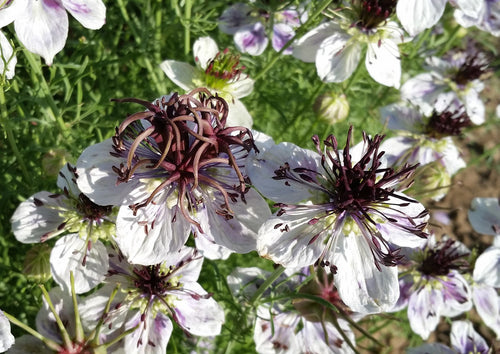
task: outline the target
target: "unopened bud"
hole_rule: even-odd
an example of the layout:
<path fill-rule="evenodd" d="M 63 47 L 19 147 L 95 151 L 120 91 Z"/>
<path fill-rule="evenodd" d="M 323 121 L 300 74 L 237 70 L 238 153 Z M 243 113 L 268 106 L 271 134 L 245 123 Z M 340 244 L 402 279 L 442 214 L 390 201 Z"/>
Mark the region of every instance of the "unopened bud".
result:
<path fill-rule="evenodd" d="M 43 156 L 42 161 L 42 167 L 46 175 L 56 177 L 63 166 L 71 160 L 71 155 L 67 151 L 63 149 L 51 149 Z"/>
<path fill-rule="evenodd" d="M 313 108 L 316 114 L 323 119 L 333 124 L 337 123 L 346 119 L 349 114 L 349 104 L 345 95 L 343 94 L 337 94 L 333 92 L 329 92 L 321 95 L 317 98 L 314 104 Z"/>

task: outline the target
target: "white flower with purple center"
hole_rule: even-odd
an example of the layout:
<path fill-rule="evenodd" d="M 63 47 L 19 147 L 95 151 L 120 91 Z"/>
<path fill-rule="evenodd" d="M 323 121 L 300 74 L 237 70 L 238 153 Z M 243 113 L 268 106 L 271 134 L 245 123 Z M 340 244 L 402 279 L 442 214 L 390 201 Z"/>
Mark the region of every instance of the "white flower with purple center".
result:
<path fill-rule="evenodd" d="M 177 85 L 183 89 L 189 91 L 199 87 L 205 87 L 225 99 L 229 106 L 228 124 L 243 126 L 250 128 L 253 122 L 251 116 L 244 105 L 239 99 L 248 95 L 253 91 L 254 81 L 246 75 L 243 74 L 244 66 L 240 64 L 240 56 L 231 53 L 228 49 L 220 51 L 215 41 L 209 37 L 201 37 L 193 44 L 193 52 L 196 64 L 196 68 L 186 63 L 173 60 L 165 60 L 160 65 L 161 68 L 170 79 Z"/>
<path fill-rule="evenodd" d="M 500 36 L 500 0 L 473 0 L 474 3 L 480 2 L 476 8 L 478 10 L 472 13 L 464 11 L 459 8 L 454 12 L 454 16 L 457 22 L 462 26 L 467 28 L 473 26 L 475 26 L 481 30 L 488 32 L 496 37 Z"/>
<path fill-rule="evenodd" d="M 362 143 L 351 148 L 351 130 L 349 130 L 347 142 L 343 151 L 338 149 L 336 138 L 332 134 L 324 141 L 325 149 L 322 153 L 318 137 L 313 137 L 318 152 L 306 150 L 289 143 L 274 145 L 268 142 L 259 155 L 253 155 L 247 167 L 254 186 L 267 197 L 277 202 L 278 212 L 260 227 L 257 243 L 257 249 L 260 255 L 286 267 L 301 267 L 315 264 L 325 267 L 335 273 L 335 282 L 342 300 L 354 311 L 366 314 L 383 311 L 391 307 L 397 300 L 399 293 L 396 264 L 404 257 L 399 254 L 399 247 L 414 247 L 422 244 L 427 236 L 425 230 L 428 217 L 427 210 L 415 200 L 406 196 L 395 188 L 402 181 L 409 178 L 416 166 L 405 166 L 397 172 L 383 164 L 383 153 L 379 148 L 384 136 L 377 135 L 372 139 L 365 135 Z"/>
<path fill-rule="evenodd" d="M 450 105 L 458 106 L 463 105 L 471 121 L 475 124 L 482 124 L 485 120 L 485 108 L 484 104 L 479 96 L 484 87 L 481 78 L 484 74 L 488 72 L 488 61 L 484 53 L 478 52 L 474 50 L 462 51 L 447 55 L 444 59 L 433 57 L 427 59 L 427 66 L 428 72 L 420 74 L 410 79 L 403 84 L 401 88 L 401 97 L 403 101 L 407 101 L 419 107 L 423 114 L 429 116 L 440 102 L 446 102 Z"/>
<path fill-rule="evenodd" d="M 417 1 L 413 0 L 399 0 L 397 3 L 396 10 L 397 16 L 405 30 L 412 36 L 414 36 L 426 29 L 434 26 L 439 21 L 443 14 L 448 0 L 421 0 Z M 452 0 L 450 3 L 459 8 L 455 11 L 458 11 L 469 16 L 476 17 L 479 13 L 482 6 L 485 0 Z"/>
<path fill-rule="evenodd" d="M 95 30 L 101 28 L 105 22 L 106 8 L 104 3 L 100 0 L 9 0 L 2 6 L 0 6 L 0 28 L 13 22 L 17 36 L 22 44 L 30 51 L 43 57 L 48 65 L 52 64 L 54 56 L 64 48 L 68 34 L 69 23 L 67 11 L 79 22 L 86 28 Z"/>
<path fill-rule="evenodd" d="M 339 9 L 332 9 L 332 20 L 323 23 L 309 32 L 297 41 L 293 53 L 294 57 L 306 62 L 315 62 L 318 75 L 322 81 L 339 83 L 348 79 L 358 67 L 364 47 L 367 47 L 365 65 L 370 75 L 374 80 L 382 85 L 399 88 L 401 75 L 400 55 L 398 46 L 403 40 L 402 31 L 395 22 L 389 21 L 389 17 L 393 14 L 396 1 L 391 1 L 366 0 L 368 1 L 352 1 L 352 6 Z M 334 19 L 337 15 L 339 20 Z"/>
<path fill-rule="evenodd" d="M 412 330 L 426 340 L 438 324 L 441 316 L 453 317 L 472 309 L 472 292 L 468 282 L 460 273 L 468 268 L 468 263 L 466 258 L 469 254 L 468 249 L 461 243 L 445 237 L 441 241 L 436 241 L 435 237 L 431 234 L 425 247 L 413 253 L 411 267 L 400 280 L 401 296 L 393 310 L 398 310 L 408 306 L 407 314 Z"/>
<path fill-rule="evenodd" d="M 420 179 L 411 188 L 417 190 L 436 200 L 444 197 L 451 183 L 451 177 L 462 168 L 467 166 L 452 138 L 461 134 L 463 128 L 470 126 L 471 122 L 463 107 L 454 107 L 447 105 L 434 110 L 430 116 L 425 116 L 415 107 L 408 106 L 401 103 L 397 103 L 381 108 L 381 120 L 390 130 L 395 130 L 397 135 L 384 141 L 381 147 L 386 153 L 386 157 L 389 165 L 405 163 L 413 164 L 418 163 L 418 168 Z"/>
<path fill-rule="evenodd" d="M 177 323 L 184 331 L 197 336 L 214 336 L 219 334 L 224 320 L 224 311 L 217 303 L 197 282 L 203 263 L 203 257 L 193 248 L 185 247 L 170 257 L 168 261 L 158 264 L 146 266 L 130 264 L 120 253 L 110 252 L 110 266 L 105 286 L 87 298 L 81 306 L 84 325 L 92 325 L 101 315 L 111 292 L 120 283 L 119 291 L 111 303 L 111 310 L 107 313 L 105 323 L 108 333 L 103 334 L 111 335 L 130 330 L 134 330 L 122 340 L 121 346 L 125 352 L 142 353 L 164 353 L 173 329 L 172 321 Z"/>
<path fill-rule="evenodd" d="M 268 45 L 267 26 L 272 23 L 272 38 L 271 42 L 273 47 L 276 51 L 280 51 L 295 35 L 295 29 L 308 18 L 305 11 L 291 7 L 269 11 L 269 9 L 262 9 L 251 6 L 254 4 L 235 3 L 226 9 L 219 18 L 219 27 L 222 32 L 233 35 L 235 44 L 238 50 L 244 53 L 256 56 L 261 55 Z M 283 51 L 283 54 L 291 54 L 293 49 L 291 45 Z"/>
<path fill-rule="evenodd" d="M 225 258 L 229 250 L 244 253 L 255 250 L 258 226 L 271 215 L 265 200 L 254 190 L 248 187 L 244 163 L 248 152 L 256 148 L 250 130 L 243 127 L 227 127 L 228 105 L 222 98 L 213 96 L 203 88 L 189 94 L 164 96 L 152 103 L 136 99 L 125 99 L 120 101 L 140 103 L 148 109 L 131 115 L 117 128 L 116 135 L 111 139 L 87 148 L 78 160 L 79 187 L 94 201 L 121 205 L 117 219 L 116 243 L 130 262 L 145 265 L 157 264 L 167 259 L 171 253 L 176 253 L 185 243 L 191 231 L 195 232 L 195 240 L 204 237 L 215 247 L 223 246 L 226 250 L 218 252 Z"/>
<path fill-rule="evenodd" d="M 93 202 L 79 190 L 76 183 L 77 179 L 76 169 L 68 164 L 59 173 L 57 184 L 62 191 L 61 195 L 43 191 L 35 194 L 19 205 L 11 218 L 12 230 L 17 240 L 23 243 L 37 243 L 44 242 L 59 235 L 64 234 L 56 243 L 51 252 L 50 259 L 51 271 L 55 281 L 62 287 L 69 291 L 70 285 L 70 271 L 74 272 L 76 293 L 82 293 L 88 291 L 100 283 L 104 278 L 108 262 L 107 252 L 101 240 L 108 240 L 115 228 L 113 211 L 111 205 L 98 205 Z"/>

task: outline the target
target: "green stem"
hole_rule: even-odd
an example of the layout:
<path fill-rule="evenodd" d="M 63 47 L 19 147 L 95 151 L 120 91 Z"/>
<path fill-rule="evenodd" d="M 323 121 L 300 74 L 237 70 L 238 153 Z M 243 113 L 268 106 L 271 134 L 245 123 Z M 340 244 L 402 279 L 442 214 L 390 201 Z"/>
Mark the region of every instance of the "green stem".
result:
<path fill-rule="evenodd" d="M 190 24 L 191 18 L 192 4 L 191 0 L 185 0 L 185 13 L 184 22 L 185 20 L 184 27 L 184 50 L 186 57 L 189 53 L 191 48 L 190 41 L 190 29 L 191 25 Z"/>
<path fill-rule="evenodd" d="M 17 146 L 16 140 L 14 136 L 13 132 L 10 126 L 4 90 L 4 86 L 0 86 L 0 123 L 5 131 L 10 146 L 16 158 L 16 160 L 20 167 L 24 178 L 26 182 L 31 181 L 30 175 L 27 169 L 22 156 Z"/>
<path fill-rule="evenodd" d="M 5 312 L 3 312 L 8 319 L 12 324 L 14 324 L 30 334 L 44 343 L 51 349 L 57 352 L 61 351 L 63 348 L 56 342 L 52 340 L 46 338 L 38 332 L 34 330 L 13 316 L 9 314 L 4 311 Z"/>
<path fill-rule="evenodd" d="M 332 0 L 325 0 L 319 4 L 316 10 L 312 12 L 310 16 L 306 22 L 296 30 L 296 34 L 283 46 L 279 52 L 274 53 L 273 57 L 268 63 L 254 78 L 255 82 L 256 81 L 269 71 L 274 64 L 282 57 L 282 53 L 297 39 L 301 37 L 305 31 L 309 26 L 330 4 Z"/>
<path fill-rule="evenodd" d="M 40 286 L 44 297 L 55 319 L 64 344 L 65 348 L 71 348 L 72 346 L 72 342 L 70 337 L 64 325 L 53 304 L 47 291 L 43 285 Z"/>
<path fill-rule="evenodd" d="M 274 271 L 258 289 L 249 300 L 250 304 L 253 305 L 258 301 L 263 294 L 267 288 L 269 288 L 274 281 L 279 278 L 279 276 L 283 273 L 285 269 L 283 266 L 279 265 Z"/>
<path fill-rule="evenodd" d="M 26 49 L 23 49 L 25 55 L 32 70 L 35 75 L 35 83 L 38 83 L 43 93 L 43 99 L 48 105 L 40 108 L 43 114 L 49 117 L 51 121 L 56 122 L 59 128 L 60 132 L 63 137 L 67 139 L 69 136 L 67 128 L 65 123 L 55 102 L 53 98 L 48 84 L 43 74 L 41 65 L 39 60 L 37 60 L 33 54 Z"/>
<path fill-rule="evenodd" d="M 459 32 L 460 31 L 462 27 L 459 25 L 457 25 L 453 30 L 448 40 L 439 52 L 438 57 L 442 56 L 445 53 L 453 46 L 455 40 L 458 36 Z"/>

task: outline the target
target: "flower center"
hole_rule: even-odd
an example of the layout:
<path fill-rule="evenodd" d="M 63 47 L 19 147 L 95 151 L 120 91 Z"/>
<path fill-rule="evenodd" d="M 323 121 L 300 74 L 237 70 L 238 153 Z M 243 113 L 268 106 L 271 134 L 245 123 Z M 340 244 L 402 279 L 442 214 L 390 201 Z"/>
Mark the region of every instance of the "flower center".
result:
<path fill-rule="evenodd" d="M 387 20 L 394 12 L 395 7 L 397 3 L 397 0 L 360 0 L 357 9 L 359 19 L 355 26 L 361 29 L 370 30 L 379 26 L 383 22 Z M 353 0 L 353 5 L 356 6 L 355 4 L 359 1 Z"/>
<path fill-rule="evenodd" d="M 205 78 L 207 86 L 216 89 L 223 87 L 229 81 L 235 81 L 239 80 L 242 73 L 245 68 L 246 67 L 240 64 L 240 55 L 232 54 L 227 48 L 222 52 L 218 52 L 216 56 L 208 65 L 205 71 Z"/>
<path fill-rule="evenodd" d="M 196 89 L 190 93 L 180 96 L 176 93 L 169 97 L 165 96 L 151 103 L 136 99 L 125 99 L 116 101 L 139 103 L 149 109 L 131 115 L 120 125 L 113 140 L 114 156 L 126 158 L 126 163 L 112 168 L 118 175 L 118 183 L 126 182 L 134 178 L 145 179 L 154 179 L 157 185 L 145 201 L 129 205 L 136 215 L 138 209 L 149 204 L 159 195 L 169 196 L 177 195 L 177 207 L 188 221 L 200 228 L 199 224 L 190 217 L 189 212 L 197 210 L 197 206 L 203 203 L 203 195 L 198 187 L 208 188 L 222 194 L 225 202 L 216 212 L 227 219 L 231 219 L 233 215 L 229 207 L 229 201 L 236 201 L 239 196 L 244 201 L 244 195 L 247 191 L 246 178 L 240 170 L 242 163 L 237 161 L 245 158 L 249 151 L 256 148 L 250 131 L 243 127 L 226 127 L 228 108 L 226 101 L 220 97 L 211 95 L 206 89 Z M 217 180 L 215 174 L 211 174 L 214 168 L 223 169 L 236 176 L 238 185 Z"/>
<path fill-rule="evenodd" d="M 463 128 L 470 126 L 472 123 L 468 115 L 462 106 L 454 111 L 448 110 L 438 113 L 434 110 L 429 120 L 424 128 L 424 133 L 433 138 L 440 139 L 449 136 L 457 136 L 461 134 Z"/>
<path fill-rule="evenodd" d="M 82 193 L 80 193 L 78 197 L 77 203 L 76 207 L 78 211 L 82 215 L 84 220 L 93 221 L 100 224 L 103 219 L 107 216 L 111 214 L 113 206 L 112 205 L 104 206 L 98 205 L 92 202 L 87 196 Z"/>
<path fill-rule="evenodd" d="M 489 71 L 488 66 L 488 61 L 484 55 L 481 55 L 484 53 L 477 53 L 467 57 L 464 63 L 459 67 L 458 71 L 454 74 L 453 79 L 457 84 L 465 86 L 468 83 L 472 81 L 480 78 L 481 76 Z"/>
<path fill-rule="evenodd" d="M 452 269 L 459 270 L 464 270 L 468 268 L 468 263 L 465 257 L 467 257 L 469 253 L 461 253 L 459 249 L 459 244 L 449 238 L 448 240 L 438 242 L 434 248 L 425 250 L 423 254 L 423 259 L 418 269 L 422 273 L 426 275 L 440 276 L 447 275 Z"/>

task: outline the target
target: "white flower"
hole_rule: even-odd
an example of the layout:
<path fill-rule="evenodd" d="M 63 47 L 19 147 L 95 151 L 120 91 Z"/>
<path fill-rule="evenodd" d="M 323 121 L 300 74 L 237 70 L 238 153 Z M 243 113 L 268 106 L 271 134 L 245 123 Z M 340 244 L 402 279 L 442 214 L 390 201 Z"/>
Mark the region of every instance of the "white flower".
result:
<path fill-rule="evenodd" d="M 178 252 L 173 254 L 167 262 L 149 266 L 134 265 L 127 262 L 121 254 L 114 252 L 110 254 L 110 267 L 104 287 L 84 300 L 81 311 L 84 325 L 92 325 L 100 317 L 111 291 L 119 283 L 120 291 L 113 300 L 110 312 L 106 314 L 107 334 L 111 335 L 115 332 L 123 332 L 136 327 L 134 331 L 123 339 L 121 346 L 125 352 L 142 353 L 165 353 L 166 347 L 173 329 L 172 321 L 177 323 L 184 331 L 197 336 L 214 336 L 219 334 L 224 320 L 224 311 L 211 296 L 197 282 L 204 259 L 192 248 L 184 247 Z"/>
<path fill-rule="evenodd" d="M 380 84 L 397 88 L 400 86 L 401 68 L 398 44 L 402 43 L 402 33 L 397 24 L 388 20 L 389 15 L 394 11 L 394 4 L 387 2 L 383 4 L 376 1 L 368 1 L 368 5 L 355 7 L 351 19 L 338 23 L 332 21 L 324 23 L 315 28 L 299 39 L 294 47 L 293 55 L 297 58 L 306 62 L 315 62 L 318 75 L 323 82 L 342 82 L 349 78 L 358 66 L 364 46 L 368 46 L 365 61 L 366 67 L 371 77 Z"/>
<path fill-rule="evenodd" d="M 51 252 L 50 262 L 52 275 L 57 283 L 69 291 L 70 283 L 70 271 L 74 272 L 76 293 L 81 293 L 89 291 L 103 280 L 108 261 L 106 250 L 100 239 L 107 239 L 114 230 L 114 220 L 111 206 L 100 206 L 90 201 L 77 187 L 75 169 L 67 164 L 60 172 L 57 183 L 62 192 L 61 194 L 54 194 L 43 191 L 35 194 L 19 205 L 11 218 L 13 232 L 17 240 L 23 243 L 35 243 L 44 242 L 63 233 L 67 233 L 58 240 Z"/>
<path fill-rule="evenodd" d="M 104 4 L 101 0 L 16 0 L 0 9 L 0 28 L 14 21 L 15 30 L 18 37 L 22 44 L 30 51 L 43 57 L 48 65 L 52 64 L 54 56 L 63 49 L 68 35 L 68 19 L 67 10 L 78 21 L 85 27 L 91 29 L 99 29 L 104 25 L 105 21 L 106 8 Z"/>
<path fill-rule="evenodd" d="M 429 72 L 419 74 L 405 82 L 401 88 L 401 97 L 403 101 L 407 101 L 414 105 L 418 106 L 424 115 L 429 116 L 437 106 L 441 106 L 454 105 L 458 106 L 463 105 L 471 121 L 475 124 L 482 124 L 485 120 L 485 110 L 484 103 L 480 100 L 479 93 L 484 89 L 484 84 L 480 81 L 481 75 L 487 71 L 488 63 L 483 53 L 474 52 L 459 52 L 450 54 L 443 59 L 435 57 L 428 58 L 427 61 Z"/>
<path fill-rule="evenodd" d="M 321 152 L 318 137 L 313 138 L 318 152 L 307 151 L 287 142 L 264 149 L 259 146 L 261 153 L 252 157 L 247 167 L 251 181 L 262 194 L 278 203 L 279 211 L 260 227 L 257 243 L 257 249 L 260 255 L 286 267 L 301 267 L 313 264 L 323 266 L 335 273 L 335 283 L 342 299 L 354 312 L 367 313 L 385 311 L 395 303 L 399 295 L 396 264 L 403 258 L 399 253 L 400 246 L 414 247 L 421 244 L 427 235 L 424 231 L 428 217 L 425 208 L 416 201 L 395 190 L 398 183 L 411 175 L 414 167 L 406 167 L 399 171 L 385 168 L 381 160 L 382 154 L 379 147 L 383 137 L 378 135 L 371 139 L 364 135 L 364 142 L 350 148 L 351 130 L 344 151 L 338 150 L 335 136 L 329 136 L 325 142 L 325 152 Z"/>
<path fill-rule="evenodd" d="M 196 64 L 196 68 L 186 63 L 173 60 L 165 60 L 160 65 L 161 68 L 170 79 L 177 85 L 186 91 L 190 91 L 199 87 L 205 87 L 224 98 L 229 103 L 229 111 L 228 124 L 244 126 L 250 128 L 252 125 L 252 118 L 239 98 L 243 98 L 251 93 L 254 85 L 254 81 L 242 73 L 243 68 L 239 62 L 239 56 L 231 54 L 227 51 L 220 52 L 216 43 L 211 37 L 201 37 L 193 44 L 193 52 Z"/>
<path fill-rule="evenodd" d="M 207 241 L 237 252 L 245 253 L 255 250 L 258 227 L 270 214 L 267 204 L 257 192 L 246 185 L 245 159 L 249 151 L 255 148 L 251 132 L 245 127 L 226 127 L 227 105 L 222 98 L 212 96 L 207 90 L 184 95 L 165 96 L 152 103 L 133 99 L 127 101 L 140 103 L 149 109 L 131 115 L 120 125 L 114 138 L 87 148 L 78 159 L 78 184 L 91 200 L 120 205 L 117 221 L 116 243 L 131 263 L 148 265 L 160 263 L 184 245 L 192 230 L 196 237 L 207 237 Z M 213 250 L 209 252 L 220 253 L 223 258 L 226 251 Z"/>

